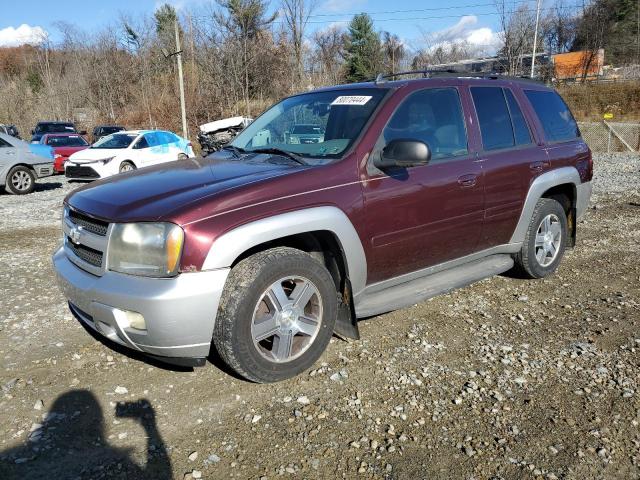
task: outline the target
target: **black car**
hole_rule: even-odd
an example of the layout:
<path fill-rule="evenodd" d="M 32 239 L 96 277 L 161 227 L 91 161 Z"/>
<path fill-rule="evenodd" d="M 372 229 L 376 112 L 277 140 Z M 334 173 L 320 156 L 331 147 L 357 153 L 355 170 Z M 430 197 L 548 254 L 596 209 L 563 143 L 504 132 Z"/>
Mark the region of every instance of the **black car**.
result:
<path fill-rule="evenodd" d="M 38 143 L 43 135 L 50 133 L 77 133 L 81 135 L 86 135 L 86 131 L 78 131 L 74 123 L 70 122 L 50 121 L 38 122 L 38 123 L 31 133 L 32 133 L 31 143 Z"/>
<path fill-rule="evenodd" d="M 93 129 L 92 136 L 92 142 L 94 143 L 102 137 L 121 131 L 125 131 L 125 127 L 117 125 L 98 125 Z"/>

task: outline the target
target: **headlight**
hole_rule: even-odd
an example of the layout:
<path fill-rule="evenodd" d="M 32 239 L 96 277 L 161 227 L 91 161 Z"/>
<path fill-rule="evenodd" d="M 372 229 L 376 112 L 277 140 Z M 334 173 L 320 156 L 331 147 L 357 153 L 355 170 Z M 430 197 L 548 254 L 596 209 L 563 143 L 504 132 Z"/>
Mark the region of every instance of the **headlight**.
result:
<path fill-rule="evenodd" d="M 129 274 L 152 277 L 169 277 L 177 275 L 181 256 L 184 238 L 184 232 L 179 226 L 171 223 L 128 223 L 124 224 L 114 224 L 109 242 L 108 253 L 108 270 Z"/>

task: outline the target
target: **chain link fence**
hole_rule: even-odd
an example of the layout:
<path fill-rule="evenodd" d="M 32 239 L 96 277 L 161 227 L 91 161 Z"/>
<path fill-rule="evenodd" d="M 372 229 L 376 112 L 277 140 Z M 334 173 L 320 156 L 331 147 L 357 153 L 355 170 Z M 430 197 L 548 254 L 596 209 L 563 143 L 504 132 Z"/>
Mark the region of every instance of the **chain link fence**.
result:
<path fill-rule="evenodd" d="M 578 122 L 582 136 L 593 152 L 633 152 L 638 153 L 640 150 L 640 123 L 632 123 L 610 122 L 602 121 L 604 122 Z"/>

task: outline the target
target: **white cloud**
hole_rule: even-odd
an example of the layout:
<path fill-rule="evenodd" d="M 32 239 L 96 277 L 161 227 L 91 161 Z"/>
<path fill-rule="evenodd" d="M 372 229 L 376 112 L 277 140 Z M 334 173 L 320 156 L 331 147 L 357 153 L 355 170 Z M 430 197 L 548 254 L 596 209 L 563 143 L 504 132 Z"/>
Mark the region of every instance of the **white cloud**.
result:
<path fill-rule="evenodd" d="M 0 47 L 7 47 L 18 46 L 26 44 L 36 45 L 45 41 L 48 35 L 44 29 L 38 26 L 32 27 L 26 24 L 23 24 L 16 28 L 10 26 L 0 30 Z"/>
<path fill-rule="evenodd" d="M 477 16 L 473 15 L 462 16 L 455 25 L 426 35 L 431 48 L 435 48 L 441 46 L 450 46 L 457 43 L 467 43 L 478 48 L 481 51 L 488 53 L 493 53 L 499 48 L 500 42 L 499 34 L 488 27 L 481 27 L 477 28 L 478 20 Z"/>

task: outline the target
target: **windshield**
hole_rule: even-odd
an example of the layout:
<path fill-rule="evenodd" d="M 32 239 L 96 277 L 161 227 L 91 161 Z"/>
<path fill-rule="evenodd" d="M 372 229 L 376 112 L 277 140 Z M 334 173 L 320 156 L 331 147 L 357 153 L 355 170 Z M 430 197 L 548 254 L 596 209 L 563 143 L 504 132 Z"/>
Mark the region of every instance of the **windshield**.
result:
<path fill-rule="evenodd" d="M 350 147 L 385 94 L 387 89 L 365 89 L 337 90 L 304 94 L 285 99 L 268 110 L 240 133 L 232 142 L 232 146 L 249 151 L 271 148 L 275 148 L 295 153 L 304 157 L 329 158 L 338 158 Z"/>
<path fill-rule="evenodd" d="M 48 145 L 54 147 L 68 147 L 87 146 L 88 144 L 84 138 L 78 135 L 77 136 L 58 136 L 50 137 L 46 140 Z"/>
<path fill-rule="evenodd" d="M 138 136 L 138 134 L 114 134 L 104 137 L 103 137 L 89 148 L 96 149 L 124 149 L 128 147 Z"/>
<path fill-rule="evenodd" d="M 38 133 L 55 133 L 72 132 L 76 132 L 75 127 L 71 124 L 38 124 L 34 130 Z"/>

